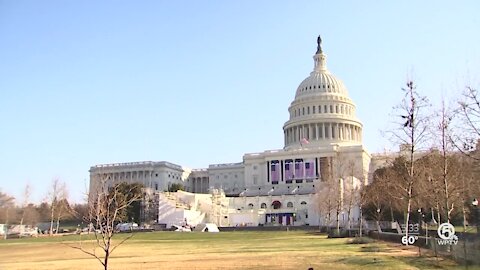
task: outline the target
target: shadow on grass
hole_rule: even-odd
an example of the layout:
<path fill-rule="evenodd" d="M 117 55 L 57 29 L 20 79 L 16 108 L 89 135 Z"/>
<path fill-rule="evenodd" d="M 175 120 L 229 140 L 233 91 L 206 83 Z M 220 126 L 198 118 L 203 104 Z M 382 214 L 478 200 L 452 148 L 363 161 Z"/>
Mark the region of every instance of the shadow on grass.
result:
<path fill-rule="evenodd" d="M 364 252 L 372 253 L 375 252 L 391 252 L 390 250 L 383 248 L 382 248 L 378 246 L 364 246 L 366 247 L 361 247 L 361 250 L 359 251 Z"/>
<path fill-rule="evenodd" d="M 357 257 L 353 257 L 343 258 L 338 260 L 335 262 L 349 265 L 362 266 L 366 266 L 368 265 L 374 267 L 374 268 L 385 269 L 385 267 L 393 266 L 393 262 L 391 261 L 386 261 L 386 260 L 374 257 L 368 257 L 364 256 L 360 257 L 356 256 Z"/>
<path fill-rule="evenodd" d="M 321 236 L 325 236 L 328 234 L 325 232 L 313 231 L 309 231 L 304 234 L 308 235 Z"/>

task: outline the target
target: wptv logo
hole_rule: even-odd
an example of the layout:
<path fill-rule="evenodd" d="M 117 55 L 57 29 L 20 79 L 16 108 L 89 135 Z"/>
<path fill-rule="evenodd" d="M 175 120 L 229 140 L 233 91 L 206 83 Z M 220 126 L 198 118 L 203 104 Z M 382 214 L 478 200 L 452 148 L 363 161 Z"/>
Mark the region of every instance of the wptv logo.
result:
<path fill-rule="evenodd" d="M 458 241 L 458 237 L 455 234 L 455 229 L 453 225 L 449 223 L 443 223 L 441 224 L 440 224 L 437 230 L 438 236 L 441 238 L 437 240 L 437 241 L 439 245 L 457 245 Z"/>
<path fill-rule="evenodd" d="M 439 239 L 436 239 L 439 245 L 458 245 L 458 238 L 455 234 L 455 229 L 453 225 L 447 222 L 448 223 L 443 223 L 438 226 L 437 232 Z M 406 232 L 407 229 L 408 229 L 408 233 L 402 237 L 401 242 L 405 245 L 412 245 L 418 240 L 420 232 L 420 227 L 418 223 L 413 224 L 409 224 L 408 228 L 401 224 L 402 231 Z"/>

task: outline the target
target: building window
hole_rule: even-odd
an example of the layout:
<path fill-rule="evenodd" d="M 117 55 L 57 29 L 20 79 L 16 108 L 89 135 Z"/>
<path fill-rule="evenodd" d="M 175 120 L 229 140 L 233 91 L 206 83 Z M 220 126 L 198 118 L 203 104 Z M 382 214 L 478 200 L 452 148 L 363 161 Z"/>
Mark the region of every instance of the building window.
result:
<path fill-rule="evenodd" d="M 264 203 L 262 203 L 261 206 L 262 209 L 266 209 L 266 204 Z"/>
<path fill-rule="evenodd" d="M 259 176 L 255 175 L 253 177 L 253 184 L 256 185 L 257 185 L 258 181 L 258 177 Z"/>
<path fill-rule="evenodd" d="M 248 205 L 249 209 L 253 209 L 254 207 L 255 206 L 251 203 Z"/>
<path fill-rule="evenodd" d="M 293 203 L 292 202 L 288 202 L 287 204 L 287 208 L 293 208 Z"/>
<path fill-rule="evenodd" d="M 158 183 L 155 183 L 155 189 L 157 192 L 158 188 Z"/>
<path fill-rule="evenodd" d="M 301 205 L 306 205 L 307 204 L 304 200 L 303 202 L 302 200 Z"/>
<path fill-rule="evenodd" d="M 257 166 L 255 164 L 253 167 L 253 170 L 257 170 Z"/>
<path fill-rule="evenodd" d="M 277 200 L 276 200 L 272 202 L 273 209 L 280 209 L 281 207 L 281 203 Z"/>
<path fill-rule="evenodd" d="M 305 108 L 302 108 L 302 115 L 305 115 Z"/>
<path fill-rule="evenodd" d="M 155 176 L 158 177 L 158 173 L 156 173 Z"/>
<path fill-rule="evenodd" d="M 307 107 L 307 114 L 310 114 L 310 107 Z"/>

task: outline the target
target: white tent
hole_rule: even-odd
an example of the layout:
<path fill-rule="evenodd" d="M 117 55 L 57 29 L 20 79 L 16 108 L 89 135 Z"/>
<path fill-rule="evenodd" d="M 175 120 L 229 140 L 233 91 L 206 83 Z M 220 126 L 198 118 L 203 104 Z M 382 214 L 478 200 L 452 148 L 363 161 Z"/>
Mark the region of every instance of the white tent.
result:
<path fill-rule="evenodd" d="M 200 223 L 195 227 L 194 231 L 199 232 L 219 232 L 219 230 L 216 224 L 212 223 Z"/>

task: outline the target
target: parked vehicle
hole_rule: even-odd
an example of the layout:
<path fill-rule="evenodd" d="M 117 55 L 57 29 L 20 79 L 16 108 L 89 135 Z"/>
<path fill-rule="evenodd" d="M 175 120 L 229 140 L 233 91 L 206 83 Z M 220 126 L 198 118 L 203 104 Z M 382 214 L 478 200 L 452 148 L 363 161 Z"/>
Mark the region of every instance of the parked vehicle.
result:
<path fill-rule="evenodd" d="M 137 223 L 119 223 L 121 224 L 117 224 L 116 228 L 115 226 L 116 231 L 121 232 L 125 232 L 130 231 L 139 230 L 139 227 Z"/>

